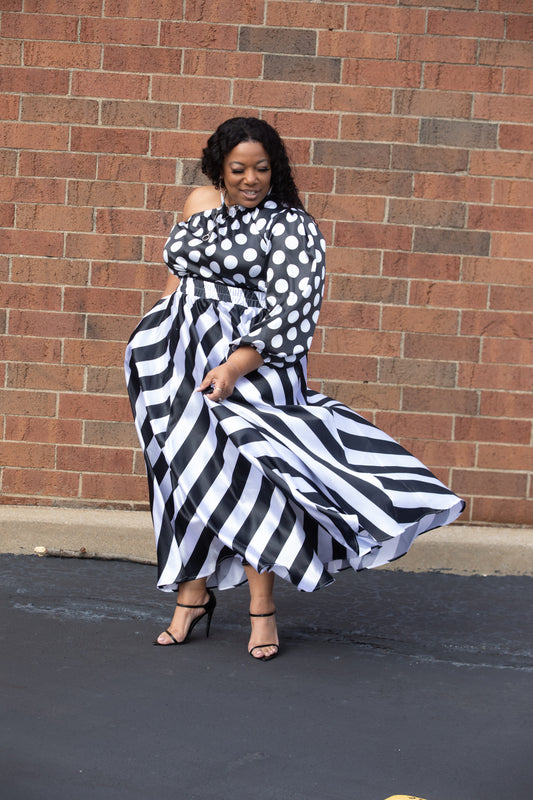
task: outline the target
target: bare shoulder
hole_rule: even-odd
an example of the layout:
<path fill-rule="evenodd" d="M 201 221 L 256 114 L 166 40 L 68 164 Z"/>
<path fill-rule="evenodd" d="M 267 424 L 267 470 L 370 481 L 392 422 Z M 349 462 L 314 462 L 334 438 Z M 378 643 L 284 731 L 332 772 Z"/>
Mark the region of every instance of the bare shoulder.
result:
<path fill-rule="evenodd" d="M 219 207 L 221 203 L 220 196 L 220 191 L 211 186 L 201 186 L 193 190 L 188 196 L 183 209 L 183 219 L 187 220 L 194 214 Z"/>

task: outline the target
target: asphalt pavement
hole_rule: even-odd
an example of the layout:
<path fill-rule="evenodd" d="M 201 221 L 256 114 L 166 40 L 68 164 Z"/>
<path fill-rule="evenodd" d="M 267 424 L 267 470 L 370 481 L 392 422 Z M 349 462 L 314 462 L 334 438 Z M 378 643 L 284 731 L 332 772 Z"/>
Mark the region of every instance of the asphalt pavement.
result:
<path fill-rule="evenodd" d="M 340 573 L 335 584 L 310 596 L 278 581 L 276 594 L 281 655 L 269 663 L 255 662 L 247 654 L 247 587 L 219 593 L 209 640 L 201 622 L 186 647 L 154 648 L 151 640 L 169 622 L 175 597 L 157 592 L 153 566 L 126 562 L 4 554 L 0 555 L 1 649 L 1 796 L 6 800 L 147 800 L 152 797 L 206 800 L 379 800 L 399 793 L 432 800 L 530 800 L 532 794 L 533 578 L 525 576 L 471 576 L 379 570 Z"/>

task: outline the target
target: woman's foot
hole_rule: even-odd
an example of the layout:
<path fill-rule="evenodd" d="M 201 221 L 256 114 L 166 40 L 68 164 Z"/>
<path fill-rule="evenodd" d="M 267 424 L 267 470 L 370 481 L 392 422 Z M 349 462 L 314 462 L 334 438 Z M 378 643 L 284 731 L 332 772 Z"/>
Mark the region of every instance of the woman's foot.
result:
<path fill-rule="evenodd" d="M 164 646 L 180 644 L 184 643 L 192 629 L 200 618 L 207 615 L 209 625 L 214 608 L 214 595 L 206 591 L 203 596 L 191 598 L 179 596 L 172 620 L 167 630 L 161 633 L 153 643 Z"/>
<path fill-rule="evenodd" d="M 279 642 L 275 614 L 275 610 L 270 612 L 259 614 L 250 612 L 250 617 L 252 630 L 248 646 L 248 651 L 251 656 L 257 660 L 265 661 L 274 658 L 279 653 Z"/>

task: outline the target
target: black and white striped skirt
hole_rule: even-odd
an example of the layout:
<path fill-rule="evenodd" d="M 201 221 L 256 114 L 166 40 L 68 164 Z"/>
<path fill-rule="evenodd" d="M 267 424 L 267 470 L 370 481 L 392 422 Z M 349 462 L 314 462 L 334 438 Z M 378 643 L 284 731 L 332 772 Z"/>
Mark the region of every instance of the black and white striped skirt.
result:
<path fill-rule="evenodd" d="M 264 296 L 260 293 L 186 277 L 174 294 L 159 301 L 133 332 L 126 352 L 126 377 L 137 430 L 145 455 L 159 567 L 158 588 L 167 591 L 176 590 L 181 582 L 206 576 L 208 586 L 223 589 L 245 582 L 244 562 L 260 572 L 270 570 L 305 591 L 313 591 L 333 582 L 332 573 L 350 567 L 356 570 L 378 566 L 404 555 L 418 534 L 454 521 L 465 505 L 420 462 L 387 435 L 353 411 L 330 398 L 306 389 L 306 360 L 282 369 L 266 365 L 238 380 L 232 396 L 218 404 L 196 390 L 207 371 L 227 359 L 229 343 L 249 331 L 258 315 L 264 314 Z"/>

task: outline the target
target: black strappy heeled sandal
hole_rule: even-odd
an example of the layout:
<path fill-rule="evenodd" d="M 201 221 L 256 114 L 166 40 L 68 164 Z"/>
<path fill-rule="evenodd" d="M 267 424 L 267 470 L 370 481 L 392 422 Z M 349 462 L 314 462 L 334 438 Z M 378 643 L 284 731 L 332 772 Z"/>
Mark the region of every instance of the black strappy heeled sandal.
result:
<path fill-rule="evenodd" d="M 165 646 L 163 647 L 186 644 L 194 628 L 200 620 L 207 616 L 206 638 L 208 637 L 212 618 L 216 604 L 216 598 L 213 592 L 209 588 L 208 590 L 209 598 L 207 603 L 198 606 L 188 605 L 177 602 L 175 605 L 186 608 L 200 608 L 204 609 L 204 613 L 193 619 L 190 625 L 185 637 L 182 641 L 178 641 L 169 630 L 163 631 L 174 641 L 167 644 L 160 643 L 156 638 L 153 643 L 155 646 Z"/>
<path fill-rule="evenodd" d="M 256 661 L 267 661 L 271 660 L 276 657 L 279 653 L 279 644 L 274 643 L 265 644 L 257 645 L 253 647 L 248 651 L 250 656 Z M 267 648 L 265 647 L 276 647 L 276 652 L 268 656 L 264 655 L 260 657 L 253 656 L 253 651 L 257 649 Z M 249 617 L 269 617 L 274 616 L 276 612 L 275 611 L 265 614 L 255 614 L 249 613 Z"/>

